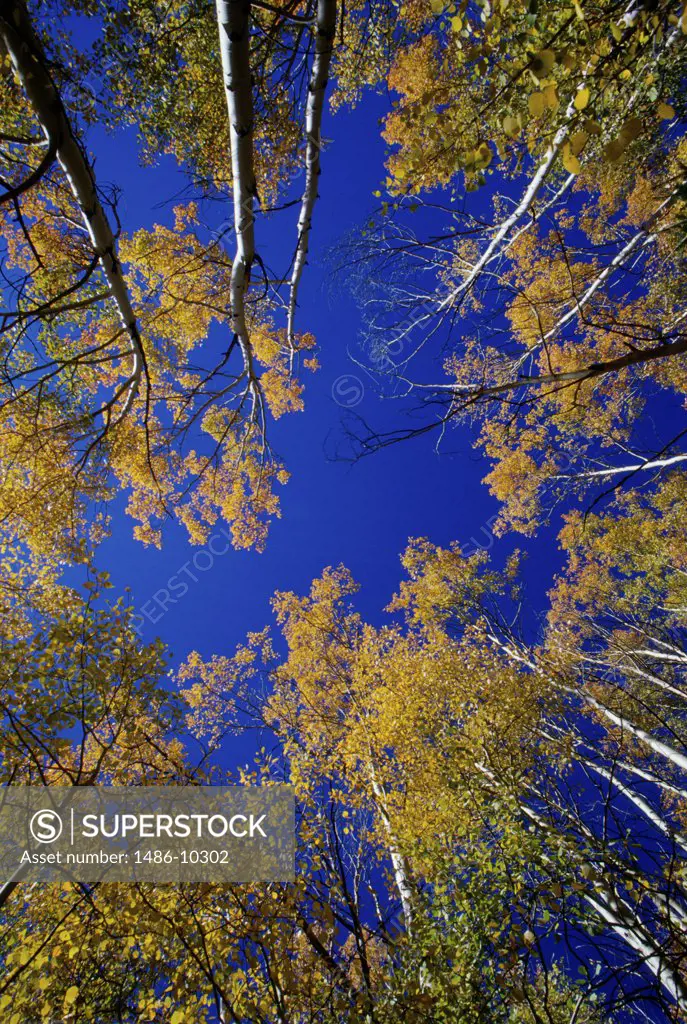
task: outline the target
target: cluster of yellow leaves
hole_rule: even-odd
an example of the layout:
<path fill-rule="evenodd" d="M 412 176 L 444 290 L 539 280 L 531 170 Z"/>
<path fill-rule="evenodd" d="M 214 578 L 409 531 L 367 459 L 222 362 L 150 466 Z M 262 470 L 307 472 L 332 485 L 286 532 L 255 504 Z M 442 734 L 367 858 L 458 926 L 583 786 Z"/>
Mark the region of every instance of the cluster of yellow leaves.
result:
<path fill-rule="evenodd" d="M 566 624 L 584 632 L 586 616 L 610 607 L 628 616 L 641 611 L 643 603 L 650 609 L 657 606 L 680 621 L 687 603 L 687 543 L 685 538 L 683 508 L 686 491 L 684 475 L 679 470 L 665 477 L 654 490 L 632 489 L 618 495 L 613 515 L 594 514 L 583 520 L 579 514 L 569 514 L 561 534 L 561 543 L 568 560 L 565 574 L 558 581 L 552 595 L 552 622 L 560 626 Z"/>
<path fill-rule="evenodd" d="M 274 418 L 303 409 L 302 387 L 293 362 L 313 352 L 315 341 L 311 334 L 298 335 L 292 352 L 284 334 L 270 324 L 264 303 L 249 312 L 254 348 L 251 365 L 232 338 L 228 302 L 231 262 L 216 239 L 201 240 L 196 205 L 177 208 L 174 225 L 142 230 L 120 242 L 120 253 L 139 320 L 147 366 L 129 415 L 118 417 L 132 363 L 112 308 L 90 282 L 78 307 L 39 324 L 39 349 L 14 348 L 6 367 L 8 380 L 0 410 L 2 424 L 0 508 L 4 521 L 37 549 L 48 550 L 66 540 L 69 544 L 86 529 L 90 501 L 108 499 L 114 481 L 129 491 L 129 512 L 138 522 L 135 533 L 143 542 L 160 544 L 160 522 L 173 513 L 186 525 L 193 542 L 202 543 L 220 517 L 230 524 L 236 546 L 263 548 L 270 520 L 280 512 L 276 488 L 288 479 L 284 466 L 272 455 L 266 439 L 267 414 Z M 16 222 L 8 233 L 10 266 L 29 275 L 24 298 L 37 306 L 73 286 L 92 259 L 82 235 L 63 218 L 71 206 L 61 187 L 57 192 L 30 192 L 24 211 L 34 244 L 44 256 L 43 267 L 35 269 L 32 251 Z M 44 384 L 37 388 L 30 374 L 45 372 Z M 318 368 L 313 356 L 301 360 L 305 370 Z M 89 527 L 91 540 L 99 538 L 99 527 Z M 13 376 L 21 382 L 19 393 L 11 383 Z"/>
<path fill-rule="evenodd" d="M 88 499 L 102 499 L 109 494 L 100 465 L 96 462 L 84 468 L 80 478 L 76 478 L 74 467 L 78 453 L 80 434 L 70 421 L 72 411 L 48 399 L 37 400 L 35 395 L 0 408 L 0 465 L 3 469 L 0 484 L 0 513 L 7 535 L 25 539 L 34 551 L 49 555 L 56 550 L 67 553 L 78 539 L 80 526 L 86 516 Z M 102 523 L 97 517 L 92 523 L 91 536 L 95 540 L 102 535 Z"/>
<path fill-rule="evenodd" d="M 480 98 L 470 86 L 451 52 L 442 52 L 435 37 L 428 35 L 409 45 L 398 54 L 389 76 L 389 86 L 402 97 L 386 119 L 383 136 L 389 144 L 398 148 L 388 159 L 389 178 L 387 183 L 392 193 L 414 192 L 450 182 L 461 165 L 472 171 L 482 170 L 491 162 L 492 152 L 487 142 L 480 138 L 479 117 Z"/>
<path fill-rule="evenodd" d="M 3 612 L 0 645 L 3 657 L 0 728 L 0 762 L 3 779 L 57 785 L 85 784 L 107 779 L 126 785 L 166 777 L 172 779 L 184 773 L 184 752 L 174 732 L 178 717 L 178 705 L 159 682 L 165 666 L 161 643 L 142 645 L 135 632 L 133 612 L 124 599 L 108 602 L 102 597 L 111 586 L 106 574 L 90 572 L 82 593 L 58 582 L 60 566 L 45 558 L 33 559 L 19 546 L 5 548 L 0 585 Z M 89 561 L 84 549 L 75 557 Z"/>
<path fill-rule="evenodd" d="M 353 105 L 359 102 L 364 92 L 372 88 L 380 88 L 385 85 L 394 49 L 394 12 L 384 5 L 370 5 L 364 0 L 353 0 L 346 8 L 345 16 L 341 22 L 339 38 L 333 54 L 333 90 L 330 102 L 333 109 L 337 110 L 347 104 Z M 413 0 L 408 6 L 420 11 L 424 6 L 424 0 Z"/>
<path fill-rule="evenodd" d="M 89 901 L 72 886 L 44 887 L 26 907 L 28 927 L 7 936 L 11 969 L 23 960 L 12 981 L 13 1006 L 19 1014 L 35 1015 L 37 990 L 40 994 L 43 1018 L 52 1019 L 72 1005 L 82 1021 L 97 1021 L 110 1012 L 121 1012 L 123 1004 L 140 1021 L 163 1024 L 205 1024 L 216 1013 L 218 992 L 240 1019 L 270 1019 L 274 1009 L 274 987 L 265 983 L 266 972 L 295 1016 L 318 1004 L 324 992 L 336 1006 L 339 997 L 332 997 L 326 963 L 319 957 L 296 925 L 297 902 L 303 887 L 243 886 L 234 890 L 208 885 L 186 886 L 181 893 L 167 886 L 100 885 Z M 315 905 L 313 930 L 326 941 L 329 907 Z"/>
<path fill-rule="evenodd" d="M 256 324 L 251 333 L 251 340 L 256 360 L 267 369 L 261 376 L 261 383 L 267 404 L 274 419 L 278 419 L 285 413 L 303 411 L 303 385 L 294 374 L 291 365 L 294 358 L 287 345 L 286 332 L 282 330 L 275 331 L 269 324 Z M 302 333 L 297 340 L 298 353 L 306 353 L 315 349 L 316 341 L 311 333 Z M 316 357 L 302 359 L 303 368 L 314 371 L 319 367 Z"/>
<path fill-rule="evenodd" d="M 188 707 L 187 725 L 193 735 L 216 746 L 225 733 L 238 728 L 237 704 L 250 680 L 254 679 L 256 672 L 255 663 L 259 653 L 250 645 L 239 649 L 232 658 L 216 656 L 205 662 L 197 652 L 192 652 L 178 670 L 177 679 L 181 687 L 181 695 Z"/>
<path fill-rule="evenodd" d="M 445 550 L 421 541 L 413 542 L 403 559 L 410 576 L 389 608 L 406 612 L 407 629 L 392 625 L 377 629 L 363 623 L 348 601 L 357 588 L 346 569 L 327 570 L 314 584 L 307 598 L 281 593 L 275 600 L 275 610 L 289 655 L 273 670 L 274 692 L 268 699 L 268 715 L 281 737 L 287 739 L 292 781 L 304 795 L 325 775 L 338 777 L 352 805 L 376 808 L 377 841 L 382 843 L 390 819 L 396 836 L 410 851 L 430 847 L 438 834 L 448 841 L 465 840 L 475 821 L 473 801 L 497 778 L 516 786 L 528 768 L 521 750 L 540 713 L 540 683 L 504 662 L 479 623 L 479 602 L 485 595 L 509 589 L 514 563 L 503 577 L 486 568 L 483 557 L 462 558 L 457 548 Z M 453 630 L 462 621 L 464 635 L 456 640 Z"/>
<path fill-rule="evenodd" d="M 585 488 L 584 475 L 593 452 L 629 443 L 650 388 L 661 386 L 682 397 L 687 389 L 686 370 L 680 356 L 652 359 L 622 368 L 601 369 L 631 352 L 656 348 L 661 336 L 668 337 L 681 316 L 679 224 L 683 215 L 683 200 L 670 195 L 663 177 L 655 171 L 608 168 L 592 184 L 582 176 L 579 183 L 592 194 L 579 212 L 562 211 L 545 237 L 536 227 L 523 232 L 510 244 L 505 312 L 511 325 L 509 349 L 468 341 L 444 363 L 447 374 L 464 389 L 483 390 L 514 384 L 502 401 L 483 405 L 479 443 L 493 463 L 485 482 L 504 505 L 498 529 L 510 527 L 532 535 L 566 486 Z M 617 243 L 618 232 L 633 242 L 644 263 L 640 287 L 634 278 L 609 293 L 603 282 L 609 266 L 593 254 L 596 247 Z M 682 149 L 678 145 L 668 158 L 668 172 L 678 175 Z M 518 390 L 517 378 L 535 381 Z M 587 254 L 583 254 L 583 233 L 587 235 Z"/>
<path fill-rule="evenodd" d="M 660 131 L 660 123 L 675 117 L 675 111 L 659 92 L 666 77 L 657 68 L 672 69 L 683 41 L 674 41 L 676 19 L 668 3 L 659 10 L 634 12 L 633 20 L 619 28 L 612 5 L 589 11 L 576 4 L 577 17 L 567 8 L 545 8 L 529 14 L 522 6 L 481 4 L 483 10 L 437 1 L 418 16 L 418 5 L 401 5 L 399 25 L 388 48 L 392 57 L 387 84 L 402 97 L 386 122 L 385 139 L 398 149 L 389 157 L 389 189 L 399 193 L 418 191 L 449 182 L 462 168 L 469 188 L 479 181 L 496 153 L 506 162 L 516 153 L 520 170 L 524 157 L 537 155 L 561 126 L 568 131 L 559 154 L 563 168 L 574 175 L 582 170 L 581 157 L 598 156 L 611 163 L 619 161 L 636 139 Z"/>
<path fill-rule="evenodd" d="M 101 115 L 111 127 L 135 126 L 142 141 L 145 160 L 150 163 L 158 162 L 161 154 L 169 154 L 209 190 L 228 191 L 231 186 L 231 171 L 228 156 L 229 137 L 217 24 L 214 8 L 197 9 L 190 18 L 182 7 L 173 10 L 156 0 L 132 7 L 113 4 L 106 13 L 104 35 L 82 54 L 82 61 L 91 68 L 101 83 Z M 287 83 L 279 77 L 281 48 L 264 45 L 276 20 L 274 14 L 256 9 L 251 13 L 263 30 L 253 35 L 255 169 L 259 195 L 266 206 L 273 205 L 281 187 L 289 182 L 299 167 L 299 147 L 304 133 Z"/>

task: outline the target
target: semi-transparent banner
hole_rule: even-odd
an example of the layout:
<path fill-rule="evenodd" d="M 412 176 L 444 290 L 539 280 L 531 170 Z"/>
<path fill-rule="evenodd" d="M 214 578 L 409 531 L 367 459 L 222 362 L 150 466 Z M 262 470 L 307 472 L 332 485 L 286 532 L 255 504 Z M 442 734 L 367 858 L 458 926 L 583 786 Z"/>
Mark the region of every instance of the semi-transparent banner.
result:
<path fill-rule="evenodd" d="M 245 787 L 10 787 L 0 788 L 0 885 L 17 872 L 28 881 L 128 882 L 181 883 L 185 882 L 236 883 L 293 880 L 295 859 L 294 798 L 290 786 Z"/>

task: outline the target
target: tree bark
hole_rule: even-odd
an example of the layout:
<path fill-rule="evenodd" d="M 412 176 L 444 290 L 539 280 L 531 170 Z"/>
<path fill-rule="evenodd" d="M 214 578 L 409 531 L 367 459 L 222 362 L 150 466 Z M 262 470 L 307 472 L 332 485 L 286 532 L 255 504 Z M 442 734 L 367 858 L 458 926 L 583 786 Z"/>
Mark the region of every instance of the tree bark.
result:
<path fill-rule="evenodd" d="M 117 253 L 116 239 L 98 196 L 94 174 L 86 155 L 75 134 L 57 88 L 51 77 L 46 56 L 31 23 L 29 15 L 23 0 L 9 0 L 0 11 L 0 32 L 14 68 L 40 124 L 49 147 L 54 150 L 79 207 L 94 252 L 102 267 L 122 325 L 129 339 L 132 364 L 127 384 L 119 391 L 125 398 L 118 416 L 121 420 L 129 411 L 137 394 L 145 367 L 145 357 L 137 321 Z"/>
<path fill-rule="evenodd" d="M 298 225 L 298 242 L 291 277 L 287 329 L 288 342 L 293 352 L 295 335 L 295 317 L 299 287 L 308 252 L 313 212 L 317 198 L 319 177 L 321 173 L 320 159 L 322 143 L 321 136 L 321 124 L 336 27 L 337 9 L 336 0 L 319 0 L 317 10 L 315 53 L 308 89 L 308 97 L 306 111 L 306 151 L 305 155 L 306 177 Z"/>
<path fill-rule="evenodd" d="M 236 250 L 232 266 L 230 290 L 231 321 L 248 367 L 252 368 L 252 356 L 246 319 L 245 298 L 255 257 L 254 206 L 257 191 L 253 158 L 254 115 L 250 61 L 250 0 L 216 0 L 220 48 L 229 123 L 234 225 L 236 238 Z"/>

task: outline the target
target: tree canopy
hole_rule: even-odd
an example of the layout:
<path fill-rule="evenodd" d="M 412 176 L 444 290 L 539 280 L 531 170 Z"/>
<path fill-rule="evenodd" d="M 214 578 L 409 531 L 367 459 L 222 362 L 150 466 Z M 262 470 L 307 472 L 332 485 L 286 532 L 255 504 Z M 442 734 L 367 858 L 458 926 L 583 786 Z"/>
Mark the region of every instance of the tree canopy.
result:
<path fill-rule="evenodd" d="M 665 0 L 402 0 L 183 0 L 4 0 L 0 5 L 0 651 L 0 770 L 2 785 L 290 785 L 296 795 L 296 881 L 240 885 L 30 884 L 22 871 L 0 882 L 0 1014 L 11 1024 L 94 1021 L 100 1024 L 585 1024 L 687 1021 L 687 553 L 684 425 L 687 385 L 687 6 Z M 135 543 L 164 549 L 176 523 L 190 545 L 206 545 L 220 526 L 238 550 L 265 552 L 297 451 L 283 419 L 320 395 L 329 342 L 307 288 L 308 262 L 321 261 L 319 190 L 328 172 L 327 140 L 372 106 L 386 158 L 358 225 L 325 258 L 361 310 L 362 333 L 351 360 L 379 401 L 343 418 L 336 451 L 357 462 L 404 442 L 444 450 L 458 437 L 482 459 L 484 484 L 498 506 L 494 533 L 514 543 L 493 553 L 419 535 L 407 542 L 395 595 L 368 615 L 354 573 L 334 559 L 302 593 L 275 579 L 271 623 L 245 637 L 218 636 L 214 654 L 142 639 L 132 594 L 114 589 L 100 555 L 128 514 Z M 102 137 L 130 147 L 144 168 L 173 167 L 182 187 L 161 199 L 159 219 L 136 223 L 97 148 Z M 546 561 L 546 603 L 530 598 L 528 559 Z M 244 762 L 233 751 L 239 740 L 252 744 Z M 558 564 L 544 537 L 557 536 Z"/>

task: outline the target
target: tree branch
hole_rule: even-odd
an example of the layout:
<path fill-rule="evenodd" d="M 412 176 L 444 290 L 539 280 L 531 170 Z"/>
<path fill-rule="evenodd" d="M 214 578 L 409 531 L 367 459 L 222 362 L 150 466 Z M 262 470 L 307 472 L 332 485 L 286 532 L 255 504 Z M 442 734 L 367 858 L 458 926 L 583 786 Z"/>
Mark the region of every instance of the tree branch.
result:
<path fill-rule="evenodd" d="M 122 324 L 129 338 L 132 367 L 118 419 L 124 418 L 132 406 L 145 370 L 145 356 L 134 311 L 118 257 L 115 236 L 98 196 L 96 183 L 91 166 L 75 134 L 57 88 L 51 77 L 46 56 L 32 26 L 28 12 L 22 0 L 10 0 L 0 12 L 0 33 L 13 65 L 42 128 L 50 150 L 54 149 L 77 202 L 94 251 L 103 269 Z"/>

